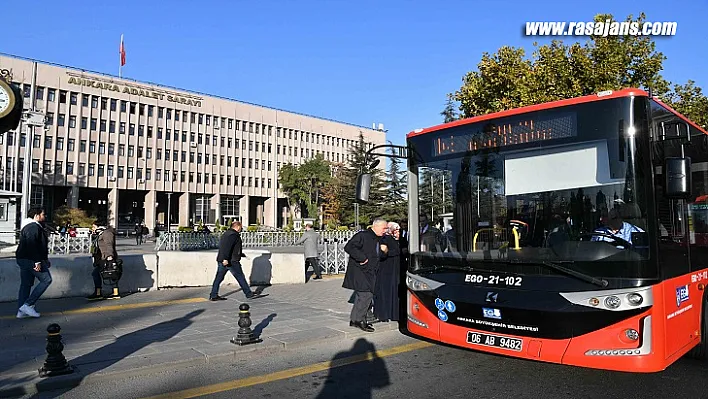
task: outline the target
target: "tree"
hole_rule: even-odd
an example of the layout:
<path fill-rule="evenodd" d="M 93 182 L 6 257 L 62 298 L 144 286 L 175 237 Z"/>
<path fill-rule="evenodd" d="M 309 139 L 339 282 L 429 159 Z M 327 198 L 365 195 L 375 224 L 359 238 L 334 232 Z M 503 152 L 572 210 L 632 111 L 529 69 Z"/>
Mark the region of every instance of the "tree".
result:
<path fill-rule="evenodd" d="M 300 203 L 302 198 L 305 197 L 305 193 L 303 189 L 303 183 L 298 170 L 298 167 L 290 163 L 286 163 L 281 168 L 279 172 L 279 180 L 280 188 L 286 196 L 288 203 L 288 207 L 291 216 L 290 220 L 294 220 L 296 210 L 300 209 Z"/>
<path fill-rule="evenodd" d="M 323 211 L 323 223 L 330 228 L 334 228 L 342 224 L 341 214 L 343 207 L 344 192 L 343 167 L 343 163 L 332 164 L 332 176 L 329 180 L 323 187 L 321 191 L 321 196 Z"/>
<path fill-rule="evenodd" d="M 386 191 L 385 208 L 385 213 L 382 215 L 386 220 L 395 221 L 407 220 L 408 209 L 407 192 L 407 175 L 405 169 L 402 170 L 400 159 L 391 157 L 389 160 L 389 169 L 385 174 L 388 185 Z M 395 151 L 392 147 L 390 151 L 393 155 Z M 389 145 L 394 145 L 390 140 Z"/>
<path fill-rule="evenodd" d="M 317 217 L 322 200 L 319 193 L 331 178 L 331 172 L 330 163 L 324 159 L 323 154 L 318 154 L 299 166 L 297 170 L 301 184 L 303 184 L 302 191 L 308 193 L 300 200 L 303 201 L 307 210 L 308 217 Z"/>
<path fill-rule="evenodd" d="M 350 151 L 351 157 L 348 163 L 342 170 L 342 202 L 341 219 L 343 223 L 348 224 L 356 223 L 355 218 L 355 186 L 358 175 L 362 172 L 368 170 L 373 158 L 365 156 L 370 144 L 365 141 L 362 133 L 360 133 L 358 141 L 351 147 Z M 382 215 L 381 209 L 384 209 L 386 196 L 385 191 L 386 187 L 383 181 L 383 171 L 377 167 L 369 173 L 371 173 L 371 182 L 369 203 L 359 205 L 359 212 L 360 216 L 359 223 L 367 224 L 371 222 L 374 218 Z"/>
<path fill-rule="evenodd" d="M 469 72 L 464 76 L 462 86 L 448 97 L 458 102 L 462 117 L 466 118 L 499 111 L 556 100 L 591 94 L 606 90 L 616 90 L 628 87 L 650 88 L 655 95 L 666 96 L 669 91 L 669 83 L 660 75 L 665 57 L 656 47 L 650 36 L 619 35 L 603 37 L 599 35 L 592 35 L 585 44 L 577 43 L 567 45 L 557 40 L 542 46 L 534 43 L 535 50 L 528 60 L 523 49 L 504 46 L 492 55 L 484 53 L 476 71 Z M 602 14 L 595 17 L 595 22 L 618 22 L 610 15 Z M 641 25 L 645 20 L 645 15 L 641 14 L 636 20 L 630 15 L 625 21 L 635 21 Z M 449 114 L 447 107 L 442 115 Z"/>
<path fill-rule="evenodd" d="M 440 113 L 444 118 L 444 123 L 451 122 L 458 119 L 458 114 L 455 107 L 455 103 L 452 94 L 448 94 L 445 109 Z"/>
<path fill-rule="evenodd" d="M 65 205 L 64 205 L 54 210 L 53 223 L 58 226 L 63 226 L 68 223 L 80 227 L 91 227 L 94 221 L 94 219 L 87 214 L 84 210 L 77 208 L 71 208 Z"/>
<path fill-rule="evenodd" d="M 689 80 L 687 84 L 683 85 L 675 85 L 672 93 L 667 94 L 663 100 L 669 105 L 704 129 L 708 129 L 708 98 L 702 93 L 702 89 L 695 86 L 694 80 Z"/>

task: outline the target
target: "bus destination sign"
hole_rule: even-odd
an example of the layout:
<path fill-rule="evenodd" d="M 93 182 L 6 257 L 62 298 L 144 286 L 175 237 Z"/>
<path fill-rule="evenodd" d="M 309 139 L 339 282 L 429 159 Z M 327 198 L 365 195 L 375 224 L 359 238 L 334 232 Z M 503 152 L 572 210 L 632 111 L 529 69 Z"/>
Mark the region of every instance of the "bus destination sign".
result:
<path fill-rule="evenodd" d="M 549 140 L 567 138 L 577 136 L 577 120 L 575 112 L 565 112 L 561 114 L 555 114 L 551 117 L 533 118 L 504 118 L 496 122 L 481 123 L 472 125 L 476 131 L 455 135 L 439 137 L 434 139 L 433 156 L 440 156 L 471 151 Z"/>

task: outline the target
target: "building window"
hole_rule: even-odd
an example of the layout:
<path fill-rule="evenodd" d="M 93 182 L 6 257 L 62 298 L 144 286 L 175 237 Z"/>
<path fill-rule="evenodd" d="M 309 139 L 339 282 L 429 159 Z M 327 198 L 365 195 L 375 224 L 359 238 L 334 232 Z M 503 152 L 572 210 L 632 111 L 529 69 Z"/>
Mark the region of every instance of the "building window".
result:
<path fill-rule="evenodd" d="M 79 163 L 79 176 L 84 176 L 86 173 L 86 164 L 84 163 Z"/>
<path fill-rule="evenodd" d="M 41 137 L 38 135 L 34 135 L 33 142 L 33 148 L 40 148 L 41 142 Z"/>
<path fill-rule="evenodd" d="M 73 91 L 70 95 L 70 104 L 73 105 L 77 105 L 77 93 L 73 93 Z"/>
<path fill-rule="evenodd" d="M 125 133 L 126 123 L 124 122 L 120 122 L 119 131 L 119 133 L 123 134 Z"/>
<path fill-rule="evenodd" d="M 31 169 L 33 173 L 38 173 L 39 171 L 39 159 L 32 159 L 32 165 Z"/>
<path fill-rule="evenodd" d="M 67 147 L 68 151 L 72 151 L 72 153 L 75 149 L 75 139 L 71 138 L 69 139 L 68 140 L 68 145 Z"/>
<path fill-rule="evenodd" d="M 118 178 L 123 178 L 124 176 L 124 167 L 122 166 L 118 166 Z"/>
<path fill-rule="evenodd" d="M 180 182 L 185 182 L 186 174 L 186 172 L 185 171 L 181 171 L 180 176 Z"/>
<path fill-rule="evenodd" d="M 155 176 L 155 180 L 160 181 L 161 179 L 162 172 L 161 169 L 156 169 Z"/>
<path fill-rule="evenodd" d="M 130 124 L 129 127 L 129 134 L 130 136 L 134 136 L 135 134 L 135 124 Z"/>
<path fill-rule="evenodd" d="M 91 163 L 90 162 L 88 169 L 88 176 L 94 176 L 95 172 L 95 164 Z"/>
<path fill-rule="evenodd" d="M 151 159 L 152 157 L 152 149 L 151 147 L 147 147 L 146 152 L 146 159 Z"/>
<path fill-rule="evenodd" d="M 144 127 L 143 125 L 139 125 L 138 128 L 138 136 L 142 137 L 144 134 Z"/>
<path fill-rule="evenodd" d="M 80 147 L 79 151 L 82 152 L 86 152 L 87 146 L 87 140 L 81 140 L 80 143 Z"/>
<path fill-rule="evenodd" d="M 100 122 L 100 132 L 106 132 L 107 128 L 107 121 L 102 119 Z"/>
<path fill-rule="evenodd" d="M 126 111 L 127 102 L 122 100 L 121 103 L 121 109 L 120 107 L 121 112 L 125 113 Z"/>
<path fill-rule="evenodd" d="M 71 128 L 75 128 L 76 126 L 76 116 L 72 115 L 70 115 L 69 118 L 69 127 Z"/>
<path fill-rule="evenodd" d="M 49 111 L 46 115 L 46 119 L 45 122 L 47 126 L 50 126 L 54 124 L 54 113 L 50 112 Z"/>
<path fill-rule="evenodd" d="M 116 111 L 117 105 L 117 100 L 115 99 L 111 99 L 111 103 L 110 108 L 111 111 Z"/>
<path fill-rule="evenodd" d="M 109 124 L 109 133 L 115 133 L 115 129 L 116 125 L 115 121 L 110 121 Z"/>
<path fill-rule="evenodd" d="M 51 102 L 54 102 L 55 100 L 56 90 L 51 88 L 49 90 L 48 88 L 48 93 L 47 100 Z"/>
<path fill-rule="evenodd" d="M 57 122 L 58 126 L 59 126 L 63 127 L 65 124 L 65 114 L 61 113 L 58 116 Z"/>
<path fill-rule="evenodd" d="M 62 137 L 58 137 L 56 143 L 56 149 L 59 150 L 63 150 L 64 148 L 64 138 Z"/>
<path fill-rule="evenodd" d="M 103 164 L 99 164 L 98 167 L 98 177 L 103 177 L 105 172 L 104 169 L 105 168 Z"/>
<path fill-rule="evenodd" d="M 162 149 L 157 149 L 156 154 L 156 159 L 159 160 L 162 158 Z"/>
<path fill-rule="evenodd" d="M 129 145 L 128 148 L 128 157 L 133 157 L 134 155 L 134 145 Z"/>
<path fill-rule="evenodd" d="M 138 158 L 142 158 L 143 156 L 143 148 L 144 147 L 140 146 L 138 148 L 137 156 Z"/>
<path fill-rule="evenodd" d="M 145 180 L 151 180 L 151 174 L 152 170 L 150 169 L 146 169 L 145 176 Z"/>
<path fill-rule="evenodd" d="M 140 180 L 142 180 L 143 170 L 142 168 L 137 168 L 136 178 Z"/>
<path fill-rule="evenodd" d="M 148 138 L 152 138 L 153 136 L 153 128 L 152 126 L 148 126 L 147 129 L 147 136 Z"/>
<path fill-rule="evenodd" d="M 125 144 L 119 144 L 119 151 L 118 155 L 121 156 L 125 156 Z"/>
<path fill-rule="evenodd" d="M 43 163 L 43 170 L 41 170 L 45 173 L 51 173 L 51 160 L 45 160 Z"/>
<path fill-rule="evenodd" d="M 108 146 L 108 155 L 114 155 L 115 145 L 114 143 L 109 143 Z"/>
<path fill-rule="evenodd" d="M 67 162 L 66 173 L 68 175 L 73 175 L 74 173 L 74 162 Z"/>
<path fill-rule="evenodd" d="M 98 98 L 96 96 L 92 96 L 91 108 L 96 109 L 98 106 Z"/>
<path fill-rule="evenodd" d="M 63 169 L 63 162 L 61 161 L 56 161 L 55 164 L 55 168 L 54 173 L 62 173 Z"/>
<path fill-rule="evenodd" d="M 52 148 L 53 140 L 52 136 L 45 136 L 45 149 L 50 149 Z"/>

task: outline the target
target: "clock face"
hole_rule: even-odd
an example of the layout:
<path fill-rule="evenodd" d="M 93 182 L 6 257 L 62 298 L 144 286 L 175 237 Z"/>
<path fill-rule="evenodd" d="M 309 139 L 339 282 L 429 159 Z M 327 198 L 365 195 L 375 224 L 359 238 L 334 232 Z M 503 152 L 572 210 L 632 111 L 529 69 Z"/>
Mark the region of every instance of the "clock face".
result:
<path fill-rule="evenodd" d="M 0 115 L 2 115 L 7 112 L 11 105 L 11 95 L 8 91 L 6 87 L 3 86 L 5 85 L 0 85 Z"/>

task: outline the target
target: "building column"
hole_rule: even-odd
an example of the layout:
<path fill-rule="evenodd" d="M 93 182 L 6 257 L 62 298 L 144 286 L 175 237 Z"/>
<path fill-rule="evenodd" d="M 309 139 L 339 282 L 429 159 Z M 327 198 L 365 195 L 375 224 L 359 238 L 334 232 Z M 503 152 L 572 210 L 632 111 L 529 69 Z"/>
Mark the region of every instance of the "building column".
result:
<path fill-rule="evenodd" d="M 265 214 L 264 226 L 265 225 L 273 227 L 277 227 L 277 198 L 270 197 L 265 200 L 263 207 Z"/>
<path fill-rule="evenodd" d="M 241 221 L 244 226 L 248 226 L 249 222 L 250 197 L 248 195 L 244 195 L 239 199 L 240 217 Z"/>
<path fill-rule="evenodd" d="M 71 208 L 78 208 L 79 206 L 79 187 L 77 186 L 71 186 L 67 197 L 67 205 Z"/>
<path fill-rule="evenodd" d="M 117 228 L 117 221 L 119 206 L 119 188 L 114 188 L 109 191 L 108 198 L 108 214 L 107 221 L 108 225 Z"/>
<path fill-rule="evenodd" d="M 190 192 L 185 192 L 180 195 L 179 200 L 179 226 L 190 226 L 189 220 L 191 216 L 190 209 Z"/>
<path fill-rule="evenodd" d="M 221 205 L 221 194 L 214 194 L 211 198 L 211 208 L 215 210 L 215 223 L 218 222 L 219 224 L 223 224 L 222 218 Z"/>
<path fill-rule="evenodd" d="M 152 232 L 155 227 L 156 221 L 157 205 L 156 196 L 157 192 L 154 190 L 149 190 L 145 196 L 144 202 L 144 206 L 145 218 L 144 222 L 146 226 Z"/>

